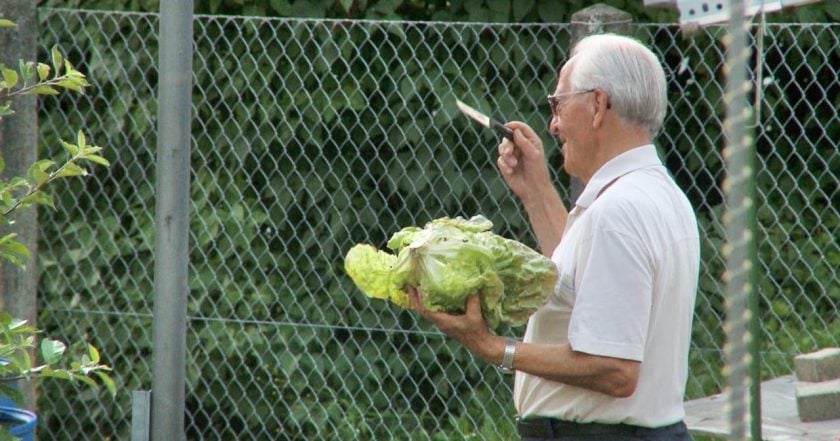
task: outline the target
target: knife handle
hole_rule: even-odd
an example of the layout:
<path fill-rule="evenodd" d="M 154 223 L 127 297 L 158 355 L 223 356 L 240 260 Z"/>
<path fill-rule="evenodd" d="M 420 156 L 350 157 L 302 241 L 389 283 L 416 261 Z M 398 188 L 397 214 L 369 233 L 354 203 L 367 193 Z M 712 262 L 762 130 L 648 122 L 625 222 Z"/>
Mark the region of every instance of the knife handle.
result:
<path fill-rule="evenodd" d="M 492 120 L 491 124 L 493 128 L 497 130 L 500 134 L 512 142 L 513 142 L 513 131 L 506 127 L 496 120 Z"/>

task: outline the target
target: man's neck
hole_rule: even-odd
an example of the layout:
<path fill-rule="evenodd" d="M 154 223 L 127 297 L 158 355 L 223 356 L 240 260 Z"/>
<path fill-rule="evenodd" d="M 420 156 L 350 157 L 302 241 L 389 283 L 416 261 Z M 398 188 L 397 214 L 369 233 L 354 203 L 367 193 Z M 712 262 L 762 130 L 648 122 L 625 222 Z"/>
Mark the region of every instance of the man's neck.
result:
<path fill-rule="evenodd" d="M 604 136 L 600 137 L 597 144 L 593 147 L 593 157 L 592 166 L 586 172 L 586 176 L 580 176 L 581 181 L 586 185 L 594 174 L 609 161 L 625 152 L 641 146 L 653 143 L 651 137 L 646 131 L 639 129 L 626 129 L 624 130 L 617 130 L 610 133 L 604 133 Z"/>

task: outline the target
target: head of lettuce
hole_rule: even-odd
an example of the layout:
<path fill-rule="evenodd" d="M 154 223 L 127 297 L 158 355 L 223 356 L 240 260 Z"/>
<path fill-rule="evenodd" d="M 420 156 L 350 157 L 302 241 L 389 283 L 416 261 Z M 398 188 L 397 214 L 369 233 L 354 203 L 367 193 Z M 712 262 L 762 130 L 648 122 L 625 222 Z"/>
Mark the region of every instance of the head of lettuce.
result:
<path fill-rule="evenodd" d="M 492 329 L 502 324 L 523 325 L 531 315 L 546 302 L 556 283 L 557 271 L 553 262 L 520 242 L 504 238 L 491 232 L 492 222 L 480 215 L 469 219 L 445 217 L 431 221 L 423 228 L 407 227 L 394 234 L 387 246 L 397 254 L 391 254 L 366 244 L 359 244 L 350 249 L 345 258 L 345 269 L 359 289 L 370 297 L 390 301 L 404 308 L 410 306 L 405 286 L 414 286 L 422 289 L 425 306 L 430 310 L 460 314 L 464 312 L 466 299 L 473 294 L 479 293 L 484 318 Z"/>

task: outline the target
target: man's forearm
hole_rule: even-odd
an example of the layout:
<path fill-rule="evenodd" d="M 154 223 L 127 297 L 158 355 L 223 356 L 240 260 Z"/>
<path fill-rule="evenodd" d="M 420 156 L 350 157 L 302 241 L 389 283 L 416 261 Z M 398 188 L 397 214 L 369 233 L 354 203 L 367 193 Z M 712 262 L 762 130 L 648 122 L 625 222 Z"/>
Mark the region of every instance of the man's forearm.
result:
<path fill-rule="evenodd" d="M 514 369 L 557 382 L 584 388 L 616 397 L 626 397 L 631 395 L 635 389 L 638 379 L 640 363 L 635 361 L 594 355 L 573 351 L 570 345 L 566 344 L 558 345 L 519 343 L 517 347 L 514 363 Z"/>
<path fill-rule="evenodd" d="M 523 205 L 528 215 L 530 223 L 538 241 L 542 254 L 550 257 L 560 241 L 566 224 L 568 213 L 556 189 L 552 187 L 544 189 L 540 192 L 536 192 L 527 199 L 522 199 Z"/>
<path fill-rule="evenodd" d="M 538 344 L 519 342 L 516 346 L 513 366 L 515 370 L 558 382 L 591 390 L 615 397 L 627 397 L 633 394 L 637 384 L 640 367 L 640 362 L 629 360 L 594 355 L 573 351 L 569 344 Z M 501 363 L 504 354 L 505 338 L 488 333 L 478 336 L 458 339 L 466 348 L 487 362 L 497 365 Z"/>

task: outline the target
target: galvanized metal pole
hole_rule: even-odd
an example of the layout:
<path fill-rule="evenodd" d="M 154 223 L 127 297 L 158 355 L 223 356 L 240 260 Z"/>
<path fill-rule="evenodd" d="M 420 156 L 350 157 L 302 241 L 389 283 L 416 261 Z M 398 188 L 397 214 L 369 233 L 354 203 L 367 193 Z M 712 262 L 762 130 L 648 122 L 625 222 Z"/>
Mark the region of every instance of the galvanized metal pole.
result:
<path fill-rule="evenodd" d="M 727 379 L 729 426 L 729 440 L 747 440 L 749 431 L 752 435 L 760 434 L 760 403 L 750 403 L 749 391 L 753 392 L 752 398 L 761 400 L 755 382 L 760 380 L 750 377 L 754 361 L 750 352 L 755 350 L 753 329 L 750 325 L 754 318 L 749 307 L 750 300 L 755 294 L 755 196 L 754 191 L 755 179 L 754 140 L 747 130 L 747 124 L 753 118 L 747 101 L 750 84 L 747 75 L 747 63 L 750 57 L 750 51 L 747 45 L 747 28 L 751 25 L 744 20 L 745 0 L 733 0 L 731 4 L 729 29 L 726 36 L 727 54 L 725 69 L 727 79 L 724 99 L 726 106 L 726 118 L 723 129 L 727 145 L 724 154 L 727 172 L 724 187 L 726 202 L 726 212 L 723 218 L 727 241 L 723 249 L 726 260 L 724 279 L 726 286 L 726 319 L 725 326 L 727 341 L 724 350 L 726 365 L 724 372 Z"/>
<path fill-rule="evenodd" d="M 150 426 L 151 414 L 150 410 L 151 396 L 151 391 L 134 391 L 132 394 L 132 410 L 131 433 L 131 437 L 130 441 L 150 441 Z"/>
<path fill-rule="evenodd" d="M 754 263 L 747 276 L 747 283 L 754 288 L 748 293 L 749 298 L 747 307 L 750 312 L 748 327 L 750 334 L 748 351 L 750 355 L 749 374 L 751 381 L 749 389 L 750 403 L 750 431 L 752 440 L 762 440 L 762 422 L 761 365 L 762 361 L 761 352 L 761 347 L 763 339 L 760 311 L 760 299 L 762 295 L 760 290 L 758 269 L 759 257 L 756 237 L 759 230 L 757 215 L 757 208 L 754 203 L 747 212 L 747 229 L 752 232 L 752 240 L 748 243 L 747 258 Z M 765 19 L 763 12 L 757 38 L 757 43 L 755 90 L 755 127 L 752 134 L 756 136 L 762 133 L 761 123 L 760 119 L 762 102 L 761 97 L 762 83 L 761 79 L 764 66 L 763 44 Z M 754 175 L 747 183 L 746 194 L 750 200 L 755 200 L 757 193 L 757 180 Z M 758 170 L 758 159 L 755 147 L 751 146 L 748 152 L 747 165 L 752 169 Z"/>
<path fill-rule="evenodd" d="M 190 170 L 192 62 L 193 52 L 193 0 L 162 0 L 160 8 L 157 170 L 155 289 L 153 328 L 154 335 L 152 397 L 152 441 L 184 441 L 186 332 L 186 306 L 188 290 L 189 184 Z"/>

